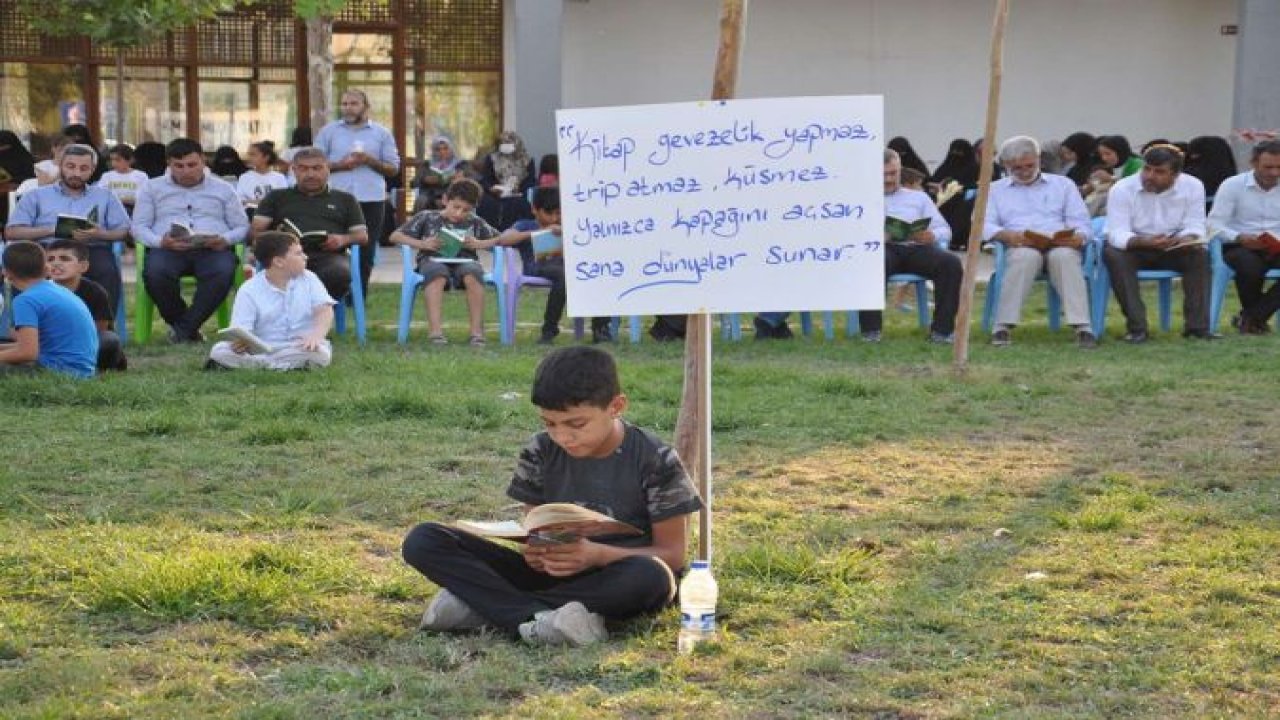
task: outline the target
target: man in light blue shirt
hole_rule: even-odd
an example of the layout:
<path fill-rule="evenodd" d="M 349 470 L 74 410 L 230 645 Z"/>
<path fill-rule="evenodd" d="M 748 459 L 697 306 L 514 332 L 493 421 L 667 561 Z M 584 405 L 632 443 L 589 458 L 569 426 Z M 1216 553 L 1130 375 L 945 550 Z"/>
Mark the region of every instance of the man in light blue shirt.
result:
<path fill-rule="evenodd" d="M 1075 184 L 1066 177 L 1041 173 L 1039 144 L 1031 137 L 1017 136 L 1007 140 L 1000 148 L 999 160 L 1009 175 L 992 184 L 983 235 L 988 241 L 1001 242 L 1005 247 L 1005 266 L 992 339 L 993 346 L 1008 346 L 1011 342 L 1011 330 L 1019 323 L 1023 306 L 1037 276 L 1046 268 L 1052 285 L 1062 298 L 1068 324 L 1075 328 L 1077 344 L 1082 348 L 1096 348 L 1097 342 L 1089 327 L 1088 288 L 1082 268 L 1082 249 L 1090 236 L 1090 220 L 1087 208 Z"/>
<path fill-rule="evenodd" d="M 378 243 L 382 240 L 386 199 L 386 180 L 399 174 L 400 158 L 394 139 L 388 129 L 368 119 L 370 106 L 366 92 L 349 88 L 341 97 L 341 119 L 330 123 L 320 130 L 313 144 L 323 150 L 329 162 L 331 188 L 350 193 L 359 201 L 370 239 L 369 252 L 361 254 L 361 278 L 367 297 L 368 283 Z"/>
<path fill-rule="evenodd" d="M 1235 282 L 1243 310 L 1233 322 L 1241 334 L 1258 335 L 1270 332 L 1268 320 L 1280 307 L 1280 282 L 1275 283 L 1264 295 L 1263 290 L 1268 270 L 1280 267 L 1280 224 L 1280 140 L 1270 140 L 1253 147 L 1251 170 L 1227 179 L 1219 187 L 1209 219 L 1210 232 L 1222 238 L 1224 261 L 1235 271 Z"/>
<path fill-rule="evenodd" d="M 112 249 L 112 243 L 125 238 L 129 228 L 129 217 L 122 204 L 109 190 L 89 185 L 89 180 L 97 166 L 97 152 L 87 145 L 72 144 L 65 148 L 59 162 L 59 181 L 24 194 L 6 224 L 6 236 L 10 241 L 29 240 L 46 245 L 58 237 L 64 237 L 84 243 L 88 251 L 89 269 L 85 276 L 103 286 L 108 295 L 109 307 L 115 308 L 122 292 L 121 272 Z M 85 228 L 75 229 L 64 219 L 62 236 L 58 234 L 59 216 L 84 219 Z"/>
<path fill-rule="evenodd" d="M 234 187 L 207 172 L 201 146 L 192 139 L 180 138 L 169 143 L 165 150 L 169 168 L 164 175 L 150 180 L 138 193 L 132 227 L 134 237 L 148 248 L 143 275 L 146 289 L 170 329 L 170 342 L 201 342 L 200 328 L 226 298 L 231 289 L 238 260 L 231 247 L 244 241 L 250 224 Z M 189 307 L 181 295 L 181 277 L 195 276 L 197 289 Z"/>

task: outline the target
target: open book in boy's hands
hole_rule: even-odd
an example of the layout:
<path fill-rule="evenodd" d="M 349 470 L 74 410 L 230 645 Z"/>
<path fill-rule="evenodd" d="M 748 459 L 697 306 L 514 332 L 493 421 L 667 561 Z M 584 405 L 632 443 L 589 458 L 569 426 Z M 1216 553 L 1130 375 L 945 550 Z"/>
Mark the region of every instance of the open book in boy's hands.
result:
<path fill-rule="evenodd" d="M 460 521 L 455 524 L 458 528 L 477 535 L 535 543 L 573 542 L 580 538 L 608 535 L 641 535 L 641 531 L 633 526 L 614 519 L 604 514 L 570 503 L 550 503 L 534 507 L 525 515 L 522 521 L 511 520 L 494 522 L 474 521 Z"/>
<path fill-rule="evenodd" d="M 1064 229 L 1054 232 L 1051 236 L 1031 230 L 1024 230 L 1023 235 L 1027 246 L 1040 250 L 1047 250 L 1057 247 L 1071 247 L 1075 245 L 1076 231 L 1072 229 Z"/>
<path fill-rule="evenodd" d="M 550 230 L 540 230 L 531 234 L 530 239 L 536 260 L 542 260 L 548 257 L 563 255 L 563 241 L 561 236 L 554 233 Z"/>
<path fill-rule="evenodd" d="M 218 330 L 218 335 L 224 339 L 233 342 L 239 341 L 247 346 L 250 354 L 269 354 L 274 352 L 274 348 L 250 331 L 241 327 L 234 326 Z"/>

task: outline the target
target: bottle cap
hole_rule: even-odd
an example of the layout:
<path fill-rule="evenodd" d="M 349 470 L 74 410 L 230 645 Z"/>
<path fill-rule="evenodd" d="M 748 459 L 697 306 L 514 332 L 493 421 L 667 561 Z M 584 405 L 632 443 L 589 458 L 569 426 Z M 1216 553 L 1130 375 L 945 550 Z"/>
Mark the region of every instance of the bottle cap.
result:
<path fill-rule="evenodd" d="M 704 569 L 709 569 L 709 561 L 705 560 L 694 560 L 691 565 L 691 569 L 695 570 Z"/>

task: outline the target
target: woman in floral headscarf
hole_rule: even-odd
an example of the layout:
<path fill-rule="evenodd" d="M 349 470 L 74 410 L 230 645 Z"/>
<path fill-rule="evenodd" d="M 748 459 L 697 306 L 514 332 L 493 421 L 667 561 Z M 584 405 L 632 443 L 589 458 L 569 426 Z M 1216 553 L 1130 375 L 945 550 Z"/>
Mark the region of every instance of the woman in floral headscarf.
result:
<path fill-rule="evenodd" d="M 488 193 L 498 199 L 499 209 L 494 227 L 501 231 L 507 229 L 518 220 L 531 218 L 532 214 L 527 197 L 528 192 L 534 185 L 536 178 L 534 162 L 518 134 L 509 130 L 503 132 L 499 137 L 496 151 L 486 156 L 482 185 Z"/>
<path fill-rule="evenodd" d="M 426 209 L 440 209 L 444 191 L 453 180 L 458 179 L 462 160 L 457 154 L 451 139 L 445 135 L 438 135 L 432 140 L 429 158 L 423 162 L 418 173 L 418 194 L 414 209 L 414 213 Z"/>

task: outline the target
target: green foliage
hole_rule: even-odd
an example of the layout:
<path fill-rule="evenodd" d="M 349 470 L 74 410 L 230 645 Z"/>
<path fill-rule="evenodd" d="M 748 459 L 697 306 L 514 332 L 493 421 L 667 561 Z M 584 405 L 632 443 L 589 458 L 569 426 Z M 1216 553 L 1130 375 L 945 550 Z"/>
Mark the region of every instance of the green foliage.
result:
<path fill-rule="evenodd" d="M 51 3 L 34 0 L 20 0 L 26 7 L 26 14 L 34 30 L 55 36 L 84 35 L 101 45 L 114 48 L 132 48 L 146 45 L 161 38 L 165 33 L 192 25 L 219 12 L 232 10 L 236 0 L 80 0 Z"/>
<path fill-rule="evenodd" d="M 319 18 L 332 17 L 342 10 L 348 0 L 294 0 L 294 10 L 298 17 L 309 20 Z"/>

